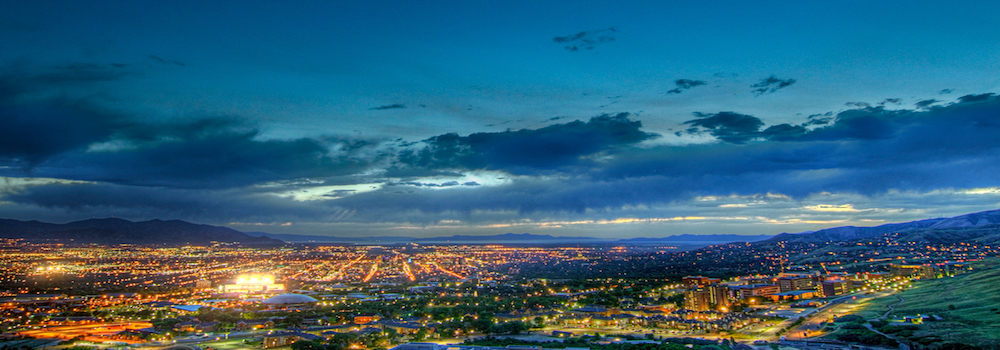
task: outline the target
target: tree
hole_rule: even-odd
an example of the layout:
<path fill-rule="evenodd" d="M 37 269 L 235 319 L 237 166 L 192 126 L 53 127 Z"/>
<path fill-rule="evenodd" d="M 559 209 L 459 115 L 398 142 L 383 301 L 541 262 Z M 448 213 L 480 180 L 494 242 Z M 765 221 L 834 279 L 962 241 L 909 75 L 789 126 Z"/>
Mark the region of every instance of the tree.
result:
<path fill-rule="evenodd" d="M 282 322 L 289 328 L 295 327 L 299 327 L 305 319 L 300 315 L 294 314 L 285 317 Z"/>
<path fill-rule="evenodd" d="M 300 340 L 291 344 L 291 350 L 326 350 L 326 346 L 318 342 L 312 341 Z"/>
<path fill-rule="evenodd" d="M 414 335 L 414 339 L 418 341 L 425 339 L 428 335 L 429 332 L 428 332 L 427 328 L 423 327 L 422 327 L 418 329 L 418 330 Z"/>

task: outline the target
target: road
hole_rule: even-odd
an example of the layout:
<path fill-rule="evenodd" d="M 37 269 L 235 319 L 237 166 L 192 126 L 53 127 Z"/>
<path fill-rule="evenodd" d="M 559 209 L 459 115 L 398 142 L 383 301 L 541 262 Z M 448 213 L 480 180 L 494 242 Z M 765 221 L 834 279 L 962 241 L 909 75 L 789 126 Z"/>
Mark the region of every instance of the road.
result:
<path fill-rule="evenodd" d="M 832 300 L 831 302 L 817 309 L 806 317 L 805 321 L 784 334 L 787 340 L 799 340 L 807 338 L 822 336 L 827 333 L 822 331 L 823 324 L 836 317 L 850 314 L 856 309 L 876 295 L 872 294 L 864 295 L 852 294 Z"/>

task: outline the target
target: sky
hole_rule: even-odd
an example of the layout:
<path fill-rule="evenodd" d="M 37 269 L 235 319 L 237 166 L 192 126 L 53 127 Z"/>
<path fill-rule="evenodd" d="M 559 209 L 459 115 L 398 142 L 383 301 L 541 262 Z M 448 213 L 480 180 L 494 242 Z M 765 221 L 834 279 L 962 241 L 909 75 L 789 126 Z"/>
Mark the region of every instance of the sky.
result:
<path fill-rule="evenodd" d="M 340 236 L 433 236 L 526 233 L 609 238 L 656 237 L 683 234 L 775 234 L 849 225 L 868 226 L 1000 209 L 1000 71 L 1000 3 L 985 1 L 898 1 L 778 2 L 714 1 L 603 2 L 589 1 L 9 1 L 0 6 L 0 218 L 57 222 L 113 217 L 131 220 L 174 219 L 231 227 L 243 231 Z"/>

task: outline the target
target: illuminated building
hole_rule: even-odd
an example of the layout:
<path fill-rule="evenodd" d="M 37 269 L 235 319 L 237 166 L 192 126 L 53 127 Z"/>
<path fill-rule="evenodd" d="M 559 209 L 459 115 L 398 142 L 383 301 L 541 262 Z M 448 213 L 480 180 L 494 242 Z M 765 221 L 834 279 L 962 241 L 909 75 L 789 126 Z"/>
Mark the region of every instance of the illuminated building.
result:
<path fill-rule="evenodd" d="M 224 293 L 243 293 L 247 294 L 258 293 L 280 293 L 285 291 L 285 286 L 282 284 L 275 283 L 273 276 L 267 275 L 260 275 L 252 274 L 250 275 L 242 275 L 238 276 L 233 284 L 224 284 L 219 287 L 219 292 Z"/>

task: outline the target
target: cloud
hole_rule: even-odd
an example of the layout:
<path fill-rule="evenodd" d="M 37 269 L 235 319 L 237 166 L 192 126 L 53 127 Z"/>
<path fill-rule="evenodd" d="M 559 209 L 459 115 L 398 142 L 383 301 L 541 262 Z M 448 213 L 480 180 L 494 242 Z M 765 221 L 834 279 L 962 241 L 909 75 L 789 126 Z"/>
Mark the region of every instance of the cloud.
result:
<path fill-rule="evenodd" d="M 915 103 L 914 106 L 918 109 L 924 109 L 929 107 L 936 103 L 941 101 L 934 99 L 929 99 L 925 100 L 922 100 Z"/>
<path fill-rule="evenodd" d="M 600 45 L 615 41 L 614 35 L 618 32 L 615 28 L 610 27 L 604 29 L 589 31 L 584 31 L 571 35 L 554 37 L 553 42 L 563 45 L 564 49 L 569 51 L 592 50 Z"/>
<path fill-rule="evenodd" d="M 679 94 L 684 91 L 698 86 L 705 85 L 707 82 L 699 80 L 683 79 L 677 79 L 675 83 L 676 88 L 669 91 L 668 90 L 668 94 Z"/>
<path fill-rule="evenodd" d="M 953 89 L 943 89 L 938 92 L 940 94 L 949 94 L 953 92 L 955 90 Z"/>
<path fill-rule="evenodd" d="M 21 64 L 9 64 L 4 67 L 0 68 L 0 101 L 7 100 L 26 94 L 38 94 L 43 93 L 61 97 L 65 96 L 65 89 L 85 86 L 89 84 L 121 80 L 134 74 L 127 64 L 115 63 L 108 64 L 85 62 L 73 62 L 68 64 L 39 67 L 28 66 Z"/>
<path fill-rule="evenodd" d="M 370 108 L 368 109 L 371 110 L 382 110 L 399 109 L 403 109 L 407 108 L 406 105 L 400 104 L 392 104 L 390 105 L 386 105 Z"/>
<path fill-rule="evenodd" d="M 582 157 L 608 151 L 620 146 L 633 144 L 660 136 L 655 134 L 641 131 L 641 122 L 629 120 L 630 113 L 604 114 L 592 118 L 586 123 L 579 120 L 563 124 L 555 124 L 538 129 L 526 129 L 493 133 L 479 133 L 463 136 L 453 133 L 436 136 L 424 141 L 426 147 L 400 155 L 400 163 L 410 167 L 429 168 L 506 169 L 515 172 L 533 172 L 580 164 L 586 162 Z"/>
<path fill-rule="evenodd" d="M 108 108 L 103 100 L 80 98 L 62 92 L 134 77 L 135 66 L 88 63 L 15 70 L 0 75 L 0 110 L 5 124 L 0 130 L 0 177 L 48 177 L 56 181 L 21 181 L 14 190 L 0 192 L 0 216 L 67 219 L 112 215 L 133 219 L 174 218 L 213 223 L 293 222 L 298 229 L 303 221 L 345 224 L 322 232 L 371 227 L 432 225 L 446 219 L 479 226 L 523 224 L 541 229 L 545 223 L 585 226 L 626 222 L 668 223 L 647 218 L 703 217 L 719 231 L 725 217 L 751 222 L 780 222 L 795 225 L 842 221 L 850 214 L 872 222 L 885 219 L 877 208 L 925 208 L 929 202 L 969 207 L 996 202 L 995 190 L 1000 166 L 1000 146 L 994 140 L 1000 132 L 1000 98 L 992 94 L 965 95 L 952 102 L 922 100 L 912 109 L 887 110 L 893 99 L 884 99 L 882 105 L 855 105 L 853 109 L 811 115 L 800 120 L 767 124 L 774 116 L 726 111 L 695 113 L 682 133 L 710 136 L 721 142 L 680 145 L 650 141 L 660 136 L 645 129 L 635 113 L 604 114 L 576 121 L 526 116 L 511 117 L 557 124 L 537 128 L 465 134 L 445 133 L 421 141 L 366 139 L 336 135 L 305 138 L 274 139 L 239 116 L 204 115 L 159 122 Z M 880 197 L 893 197 L 892 206 L 872 205 Z M 780 90 L 780 82 L 759 87 Z M 723 198 L 710 203 L 695 198 Z M 925 194 L 951 188 L 948 194 Z M 674 82 L 677 87 L 701 85 Z"/>
<path fill-rule="evenodd" d="M 844 105 L 851 107 L 866 108 L 872 106 L 868 103 L 862 102 L 848 102 Z"/>
<path fill-rule="evenodd" d="M 386 156 L 377 154 L 378 143 L 371 140 L 345 139 L 333 137 L 278 140 L 262 139 L 256 127 L 238 122 L 239 118 L 206 116 L 165 122 L 146 122 L 142 116 L 115 111 L 103 106 L 104 100 L 69 96 L 68 89 L 78 88 L 89 91 L 93 83 L 121 80 L 133 72 L 113 64 L 72 63 L 65 65 L 43 67 L 9 66 L 0 76 L 0 113 L 3 117 L 0 133 L 0 176 L 47 176 L 64 179 L 150 186 L 201 187 L 238 187 L 259 182 L 306 177 L 325 177 L 354 172 Z"/>
<path fill-rule="evenodd" d="M 807 122 L 803 124 L 804 126 L 819 125 L 827 125 L 832 121 L 833 117 L 833 112 L 826 112 L 828 113 L 810 115 Z"/>
<path fill-rule="evenodd" d="M 881 107 L 882 106 L 889 104 L 900 105 L 902 101 L 902 99 L 898 98 L 888 98 L 878 103 Z"/>
<path fill-rule="evenodd" d="M 797 81 L 794 79 L 779 79 L 774 74 L 752 85 L 753 90 L 750 90 L 757 96 L 773 93 L 780 89 L 790 86 Z"/>
<path fill-rule="evenodd" d="M 699 119 L 685 121 L 683 124 L 690 125 L 695 128 L 694 130 L 689 129 L 689 133 L 693 134 L 701 132 L 696 128 L 702 128 L 712 135 L 721 140 L 727 142 L 740 144 L 756 138 L 760 129 L 764 124 L 760 119 L 752 116 L 731 112 L 721 112 L 714 114 L 708 114 L 697 112 L 695 114 Z"/>
<path fill-rule="evenodd" d="M 148 57 L 153 60 L 159 63 L 169 65 L 174 65 L 183 67 L 187 65 L 183 62 L 176 60 L 171 60 L 165 59 L 155 55 L 149 55 Z"/>
<path fill-rule="evenodd" d="M 30 187 L 13 194 L 3 195 L 0 199 L 18 204 L 16 208 L 0 205 L 0 216 L 7 216 L 19 212 L 30 212 L 36 217 L 43 217 L 54 212 L 75 213 L 83 217 L 119 217 L 141 220 L 177 218 L 203 223 L 223 224 L 235 221 L 266 221 L 331 220 L 335 213 L 328 208 L 242 189 L 217 190 L 165 188 L 98 183 L 67 184 L 57 183 Z M 53 216 L 48 220 L 61 221 L 58 217 Z"/>
<path fill-rule="evenodd" d="M 958 101 L 961 103 L 973 103 L 980 102 L 989 101 L 994 99 L 995 94 L 991 93 L 986 93 L 982 94 L 972 94 L 966 95 L 959 97 Z"/>
<path fill-rule="evenodd" d="M 0 102 L 0 115 L 4 116 L 0 133 L 0 160 L 23 162 L 25 166 L 32 166 L 60 153 L 83 148 L 92 143 L 106 139 L 114 133 L 114 129 L 125 124 L 121 117 L 84 102 L 57 98 L 44 102 L 19 104 L 10 102 Z"/>

